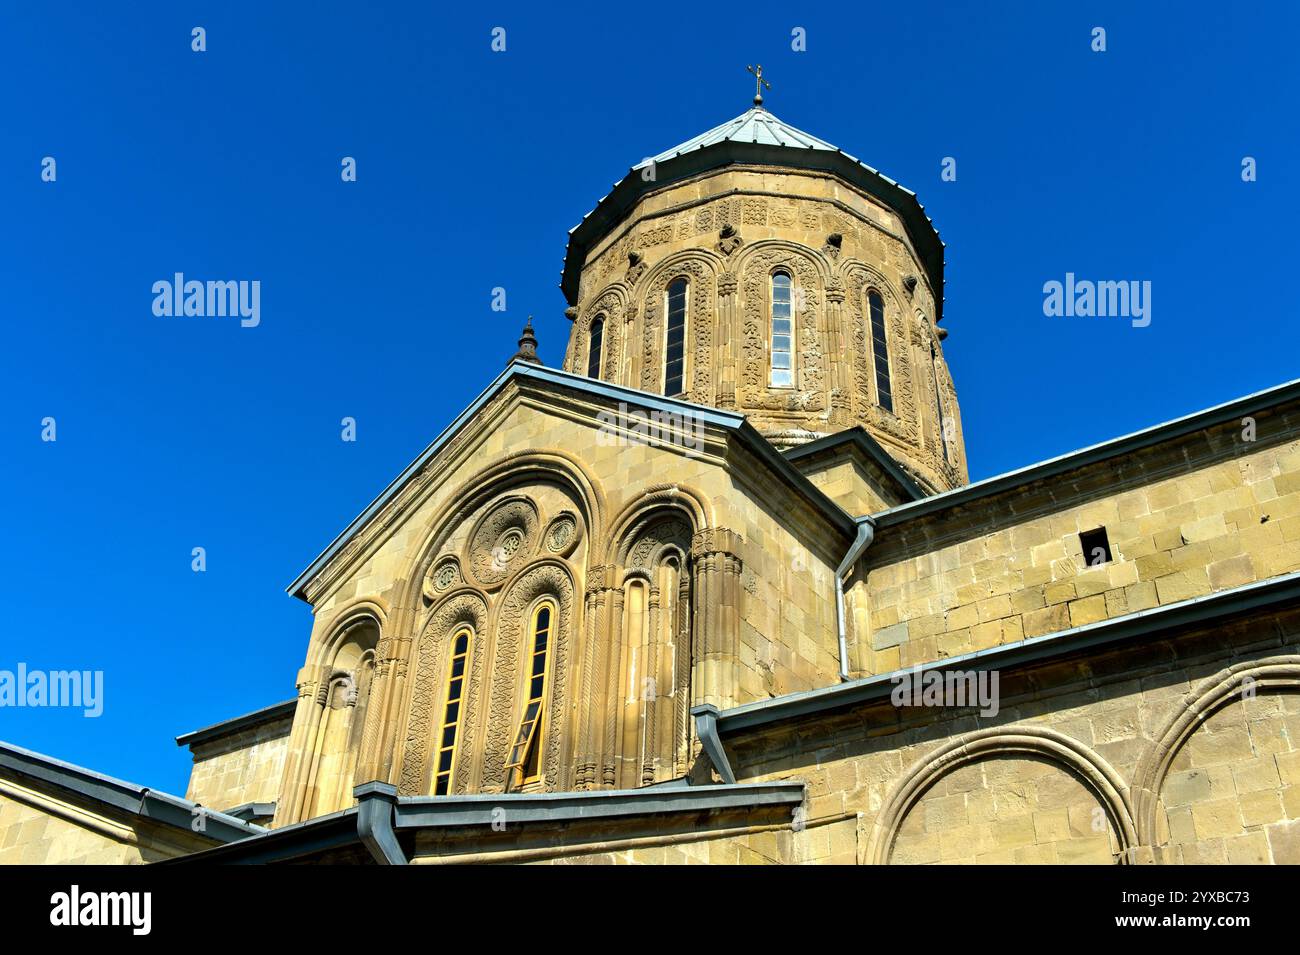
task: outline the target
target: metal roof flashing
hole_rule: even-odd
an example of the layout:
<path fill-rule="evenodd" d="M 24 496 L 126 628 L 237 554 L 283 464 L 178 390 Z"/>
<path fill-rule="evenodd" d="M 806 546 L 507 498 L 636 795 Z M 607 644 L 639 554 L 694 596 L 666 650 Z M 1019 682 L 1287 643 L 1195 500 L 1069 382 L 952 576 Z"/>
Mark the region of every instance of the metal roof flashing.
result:
<path fill-rule="evenodd" d="M 728 431 L 804 497 L 832 524 L 850 537 L 855 531 L 854 519 L 817 488 L 789 461 L 758 433 L 743 415 L 645 392 L 518 360 L 512 360 L 503 372 L 404 469 L 286 589 L 289 594 L 306 600 L 306 586 L 366 523 L 370 521 L 492 398 L 512 381 L 520 379 L 576 390 L 612 401 L 676 415 L 689 415 L 696 420 Z"/>

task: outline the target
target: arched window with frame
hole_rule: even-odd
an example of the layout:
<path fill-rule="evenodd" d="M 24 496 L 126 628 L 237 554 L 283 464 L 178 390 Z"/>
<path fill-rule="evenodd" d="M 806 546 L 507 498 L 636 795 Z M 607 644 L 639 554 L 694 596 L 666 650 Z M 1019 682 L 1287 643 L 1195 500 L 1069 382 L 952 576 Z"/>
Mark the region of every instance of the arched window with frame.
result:
<path fill-rule="evenodd" d="M 793 346 L 792 278 L 788 272 L 778 271 L 771 276 L 771 328 L 770 351 L 770 387 L 793 387 Z"/>
<path fill-rule="evenodd" d="M 587 364 L 587 376 L 591 378 L 599 378 L 600 374 L 603 343 L 604 315 L 598 315 L 591 323 L 589 333 Z"/>
<path fill-rule="evenodd" d="M 878 403 L 882 408 L 892 413 L 893 405 L 885 321 L 885 307 L 883 298 L 877 290 L 871 289 L 868 293 L 872 347 Z"/>
<path fill-rule="evenodd" d="M 462 721 L 464 692 L 472 634 L 468 627 L 458 629 L 452 641 L 452 654 L 449 666 L 442 727 L 434 763 L 433 795 L 448 795 L 452 790 L 453 774 L 460 728 Z"/>
<path fill-rule="evenodd" d="M 666 323 L 664 394 L 671 397 L 681 394 L 684 389 L 684 347 L 687 319 L 689 283 L 684 277 L 672 281 L 665 290 Z"/>
<path fill-rule="evenodd" d="M 549 660 L 556 619 L 556 606 L 554 600 L 547 598 L 538 603 L 530 619 L 527 662 L 526 693 L 519 729 L 512 744 L 506 766 L 507 777 L 506 784 L 507 791 L 538 781 L 541 777 L 541 758 L 543 724 L 549 687 Z"/>

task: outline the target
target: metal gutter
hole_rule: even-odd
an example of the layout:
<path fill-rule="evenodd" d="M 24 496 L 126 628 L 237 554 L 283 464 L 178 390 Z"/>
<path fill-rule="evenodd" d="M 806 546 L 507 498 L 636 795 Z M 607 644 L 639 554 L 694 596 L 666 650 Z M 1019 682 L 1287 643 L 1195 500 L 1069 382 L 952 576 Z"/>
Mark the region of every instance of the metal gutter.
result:
<path fill-rule="evenodd" d="M 717 718 L 720 710 L 712 704 L 703 704 L 690 709 L 690 715 L 694 718 L 697 737 L 700 739 L 704 752 L 709 758 L 714 768 L 726 784 L 736 784 L 736 779 L 717 731 Z"/>
<path fill-rule="evenodd" d="M 301 859 L 316 853 L 363 844 L 385 864 L 406 864 L 396 834 L 406 830 L 475 827 L 489 831 L 503 819 L 510 825 L 586 822 L 652 815 L 786 807 L 793 809 L 803 803 L 805 786 L 801 780 L 740 785 L 654 786 L 633 790 L 455 796 L 398 797 L 390 803 L 392 786 L 374 783 L 358 787 L 361 806 L 263 833 L 254 838 L 156 864 L 263 864 Z M 387 817 L 378 807 L 388 806 Z M 363 810 L 370 816 L 362 821 Z"/>
<path fill-rule="evenodd" d="M 247 802 L 225 810 L 225 814 L 247 822 L 255 818 L 269 819 L 273 817 L 277 802 Z"/>
<path fill-rule="evenodd" d="M 647 787 L 642 789 L 528 794 L 490 794 L 448 797 L 399 797 L 396 809 L 396 829 L 401 830 L 419 828 L 488 827 L 504 818 L 508 824 L 535 823 L 551 824 L 612 819 L 643 815 L 749 809 L 771 806 L 797 806 L 803 802 L 804 784 L 801 780 L 769 783 L 708 785 L 683 787 Z"/>
<path fill-rule="evenodd" d="M 407 865 L 407 860 L 394 832 L 393 823 L 397 798 L 397 788 L 391 784 L 374 781 L 355 787 L 354 796 L 358 801 L 357 836 L 370 852 L 375 861 L 382 865 Z"/>
<path fill-rule="evenodd" d="M 958 488 L 885 510 L 873 515 L 880 529 L 956 507 L 973 503 L 999 493 L 1017 489 L 1097 463 L 1108 461 L 1117 457 L 1249 416 L 1271 407 L 1300 400 L 1300 378 L 1135 432 Z"/>
<path fill-rule="evenodd" d="M 249 728 L 280 719 L 292 717 L 298 700 L 294 698 L 239 716 L 228 719 L 175 737 L 178 746 L 193 746 L 230 735 Z"/>
<path fill-rule="evenodd" d="M 223 864 L 264 864 L 289 861 L 322 852 L 358 845 L 357 806 L 345 810 L 292 825 L 264 831 L 256 837 L 168 860 L 162 860 L 154 865 Z"/>
<path fill-rule="evenodd" d="M 849 681 L 848 656 L 846 637 L 844 580 L 853 570 L 857 561 L 874 540 L 875 524 L 869 516 L 858 520 L 856 537 L 835 573 L 835 596 L 837 635 L 839 658 L 839 673 L 841 681 Z"/>
<path fill-rule="evenodd" d="M 736 434 L 743 444 L 798 490 L 833 524 L 849 535 L 855 531 L 854 519 L 816 487 L 788 460 L 758 433 L 743 415 L 661 396 L 514 359 L 499 376 L 373 501 L 345 529 L 286 589 L 289 594 L 305 600 L 305 586 L 347 542 L 405 486 L 498 391 L 515 378 L 542 382 L 672 415 L 685 415 Z"/>
<path fill-rule="evenodd" d="M 718 730 L 723 735 L 882 700 L 888 697 L 900 676 L 933 670 L 971 669 L 978 670 L 1019 666 L 1057 657 L 1069 653 L 1179 629 L 1209 625 L 1256 611 L 1267 611 L 1300 602 L 1300 571 L 1272 579 L 1030 639 L 944 659 L 915 668 L 905 668 L 841 684 L 788 695 L 724 710 L 718 716 Z"/>
<path fill-rule="evenodd" d="M 0 742 L 0 775 L 10 774 L 58 789 L 73 796 L 98 803 L 127 814 L 136 815 L 220 842 L 228 843 L 267 833 L 265 828 L 164 792 L 140 786 L 4 742 Z M 197 815 L 203 816 L 203 830 L 195 830 L 193 824 Z"/>

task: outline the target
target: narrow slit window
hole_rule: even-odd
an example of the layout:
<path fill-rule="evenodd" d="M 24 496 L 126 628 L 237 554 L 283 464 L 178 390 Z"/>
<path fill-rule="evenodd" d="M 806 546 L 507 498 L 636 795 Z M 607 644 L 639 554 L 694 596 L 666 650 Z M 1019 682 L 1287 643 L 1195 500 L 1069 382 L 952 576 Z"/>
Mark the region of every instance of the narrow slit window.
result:
<path fill-rule="evenodd" d="M 554 606 L 549 601 L 541 603 L 534 613 L 531 626 L 532 642 L 529 660 L 527 696 L 519 729 L 511 747 L 507 764 L 507 788 L 530 782 L 540 777 L 540 746 L 538 740 L 543 715 L 547 682 L 547 667 L 554 614 Z"/>
<path fill-rule="evenodd" d="M 789 273 L 777 272 L 771 276 L 771 355 L 770 386 L 775 387 L 789 387 L 793 386 L 792 347 L 793 325 L 792 304 L 792 281 Z"/>
<path fill-rule="evenodd" d="M 587 370 L 587 376 L 591 378 L 599 378 L 603 345 L 603 330 L 604 320 L 603 316 L 597 316 L 590 325 Z"/>
<path fill-rule="evenodd" d="M 893 412 L 892 391 L 890 381 L 889 360 L 885 324 L 884 301 L 879 292 L 872 290 L 868 295 L 873 354 L 878 404 L 887 411 Z"/>
<path fill-rule="evenodd" d="M 451 790 L 452 777 L 462 712 L 462 706 L 471 632 L 467 629 L 461 629 L 453 639 L 453 651 L 449 669 L 446 699 L 442 729 L 435 758 L 434 774 L 434 795 L 447 795 Z"/>
<path fill-rule="evenodd" d="M 664 394 L 669 397 L 683 393 L 684 376 L 684 344 L 687 313 L 688 283 L 686 279 L 676 279 L 668 287 L 666 293 L 667 332 L 665 352 L 665 375 Z"/>
<path fill-rule="evenodd" d="M 1105 526 L 1094 530 L 1083 532 L 1079 535 L 1085 563 L 1090 566 L 1098 566 L 1112 561 L 1112 554 Z"/>

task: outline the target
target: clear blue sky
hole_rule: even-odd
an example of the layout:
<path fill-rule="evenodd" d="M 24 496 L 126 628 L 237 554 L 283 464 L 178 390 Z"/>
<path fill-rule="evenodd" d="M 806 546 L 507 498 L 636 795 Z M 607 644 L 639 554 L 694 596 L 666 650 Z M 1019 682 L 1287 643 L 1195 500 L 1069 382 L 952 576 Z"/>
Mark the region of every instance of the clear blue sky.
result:
<path fill-rule="evenodd" d="M 5 619 L 0 668 L 103 669 L 106 710 L 98 720 L 61 710 L 0 710 L 0 738 L 162 789 L 184 792 L 189 760 L 171 736 L 290 697 L 311 626 L 309 609 L 282 589 L 504 365 L 527 313 L 534 313 L 544 361 L 559 364 L 568 328 L 557 283 L 567 232 L 632 164 L 744 111 L 754 90 L 744 65 L 761 60 L 773 84 L 767 104 L 781 118 L 836 144 L 916 191 L 948 244 L 946 346 L 962 405 L 972 478 L 988 476 L 1276 384 L 1300 374 L 1294 283 L 1298 156 L 1295 5 L 1152 3 L 768 4 L 608 5 L 577 11 L 545 6 L 314 3 L 147 3 L 7 4 L 0 14 L 0 270 L 5 336 L 0 381 Z M 1082 278 L 1152 281 L 1152 325 L 1140 330 L 1119 319 L 1044 318 L 1042 284 L 1072 271 Z M 173 275 L 261 281 L 261 324 L 153 316 L 151 285 Z M 357 158 L 358 182 L 340 182 L 341 157 Z M 1258 182 L 1241 182 L 1241 157 L 1257 157 Z M 191 27 L 206 27 L 208 52 L 191 52 Z M 957 158 L 957 182 L 940 182 L 942 157 Z M 357 443 L 339 440 L 344 415 L 358 421 Z M 508 312 L 489 310 L 494 286 L 507 288 Z M 190 571 L 194 546 L 207 548 L 207 573 Z M 1092 27 L 1107 29 L 1107 52 L 1090 51 Z M 42 157 L 57 159 L 57 182 L 40 181 Z M 507 52 L 490 51 L 492 27 L 506 28 Z M 57 419 L 57 443 L 39 440 L 44 417 Z M 807 52 L 790 50 L 792 28 L 807 29 Z"/>

